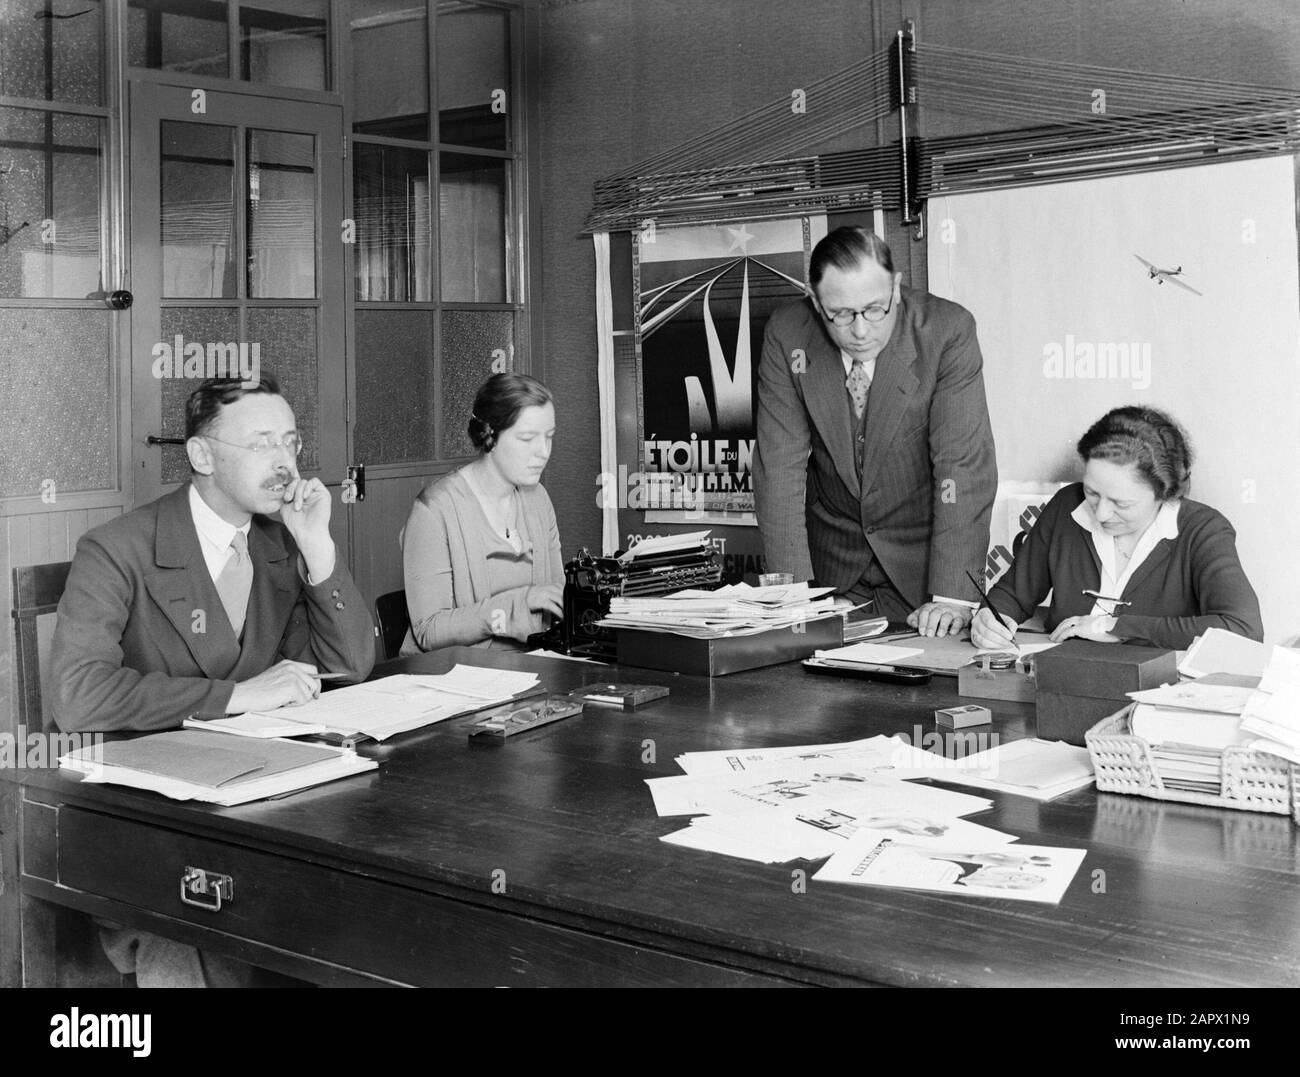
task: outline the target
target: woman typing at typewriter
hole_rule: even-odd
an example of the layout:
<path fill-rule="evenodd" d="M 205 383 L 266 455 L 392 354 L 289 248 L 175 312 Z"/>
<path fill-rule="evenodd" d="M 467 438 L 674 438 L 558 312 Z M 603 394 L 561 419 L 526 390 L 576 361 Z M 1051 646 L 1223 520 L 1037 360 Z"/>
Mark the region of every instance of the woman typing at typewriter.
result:
<path fill-rule="evenodd" d="M 547 629 L 550 616 L 562 616 L 563 570 L 557 525 L 551 501 L 539 481 L 550 455 L 555 426 L 555 410 L 551 393 L 540 381 L 520 373 L 496 373 L 477 392 L 468 432 L 480 455 L 465 467 L 427 485 L 415 501 L 401 536 L 406 594 L 411 626 L 400 653 L 407 655 L 453 645 L 517 648 L 530 635 Z"/>

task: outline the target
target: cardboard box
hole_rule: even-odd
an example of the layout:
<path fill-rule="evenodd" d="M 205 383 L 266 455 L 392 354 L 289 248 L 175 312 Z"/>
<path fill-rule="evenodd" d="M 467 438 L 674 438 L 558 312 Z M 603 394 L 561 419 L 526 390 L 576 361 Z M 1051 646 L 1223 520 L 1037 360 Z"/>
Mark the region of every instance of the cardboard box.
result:
<path fill-rule="evenodd" d="M 1028 656 L 1007 669 L 991 669 L 981 659 L 967 664 L 958 669 L 958 695 L 965 698 L 972 698 L 1032 703 L 1035 699 L 1036 685 L 1032 656 Z"/>
<path fill-rule="evenodd" d="M 817 650 L 843 646 L 843 618 L 837 614 L 792 626 L 756 634 L 715 639 L 698 639 L 665 633 L 617 628 L 618 666 L 629 666 L 707 676 L 715 676 L 807 658 Z"/>
<path fill-rule="evenodd" d="M 1037 737 L 1085 746 L 1084 735 L 1092 725 L 1121 709 L 1130 702 L 1126 693 L 1177 681 L 1176 651 L 1149 647 L 1101 643 L 1071 639 L 1035 657 Z"/>

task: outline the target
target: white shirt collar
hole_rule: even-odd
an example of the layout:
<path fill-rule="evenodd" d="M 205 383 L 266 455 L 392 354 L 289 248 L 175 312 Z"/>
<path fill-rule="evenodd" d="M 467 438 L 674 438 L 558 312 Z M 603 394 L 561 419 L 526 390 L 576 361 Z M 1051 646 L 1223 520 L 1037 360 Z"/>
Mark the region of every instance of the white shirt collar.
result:
<path fill-rule="evenodd" d="M 1181 501 L 1167 501 L 1162 504 L 1154 520 L 1141 537 L 1122 573 L 1117 567 L 1113 536 L 1107 533 L 1095 516 L 1086 498 L 1071 513 L 1072 518 L 1080 527 L 1089 532 L 1102 565 L 1102 571 L 1099 589 L 1102 595 L 1112 598 L 1119 598 L 1136 570 L 1150 554 L 1158 543 L 1165 539 L 1174 540 L 1178 534 L 1177 518 Z M 1100 608 L 1105 604 L 1098 602 L 1092 612 L 1110 614 L 1112 610 Z"/>
<path fill-rule="evenodd" d="M 205 502 L 191 482 L 188 494 L 190 509 L 207 567 L 214 580 L 219 576 L 230 554 L 230 546 L 236 531 L 242 532 L 247 539 L 251 529 L 251 519 L 244 525 L 238 528 L 223 519 Z"/>
<path fill-rule="evenodd" d="M 846 377 L 850 374 L 854 363 L 854 358 L 847 352 L 841 349 L 841 357 Z M 878 356 L 863 361 L 863 367 L 868 377 L 874 380 L 874 373 Z"/>

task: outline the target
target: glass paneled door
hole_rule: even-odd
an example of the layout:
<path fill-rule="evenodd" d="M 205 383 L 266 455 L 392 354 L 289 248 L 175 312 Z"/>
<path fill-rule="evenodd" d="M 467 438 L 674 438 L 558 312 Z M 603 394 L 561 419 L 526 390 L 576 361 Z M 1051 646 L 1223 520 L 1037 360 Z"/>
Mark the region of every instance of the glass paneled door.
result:
<path fill-rule="evenodd" d="M 133 441 L 135 452 L 135 504 L 143 504 L 187 479 L 190 470 L 183 445 L 185 400 L 204 376 L 274 374 L 295 413 L 304 446 L 298 465 L 303 474 L 320 477 L 336 495 L 332 529 L 346 557 L 348 513 L 340 507 L 339 491 L 347 468 L 349 381 L 345 353 L 346 229 L 343 210 L 342 115 L 338 107 L 147 83 L 132 84 L 130 130 Z"/>

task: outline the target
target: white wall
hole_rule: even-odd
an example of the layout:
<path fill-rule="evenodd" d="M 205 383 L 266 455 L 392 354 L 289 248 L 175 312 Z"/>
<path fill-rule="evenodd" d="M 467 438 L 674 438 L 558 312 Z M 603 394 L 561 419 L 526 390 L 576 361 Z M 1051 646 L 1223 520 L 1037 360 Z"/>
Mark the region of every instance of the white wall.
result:
<path fill-rule="evenodd" d="M 1300 631 L 1300 284 L 1297 269 L 1295 161 L 1282 157 L 930 200 L 928 221 L 930 290 L 964 304 L 977 318 L 1002 481 L 1072 481 L 1079 476 L 1073 445 L 1088 426 L 1111 407 L 1140 402 L 1169 411 L 1189 430 L 1196 452 L 1191 497 L 1220 509 L 1236 527 L 1242 563 L 1260 597 L 1267 639 L 1286 640 Z M 1183 267 L 1183 278 L 1203 296 L 1151 279 L 1135 254 L 1162 268 Z"/>

